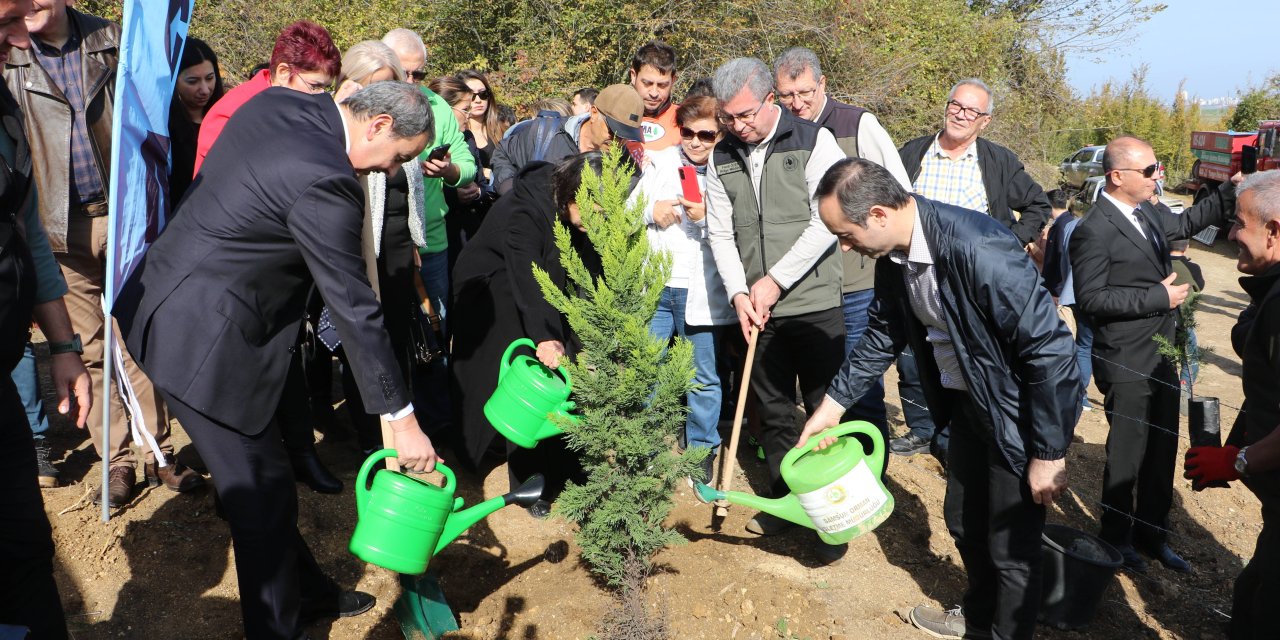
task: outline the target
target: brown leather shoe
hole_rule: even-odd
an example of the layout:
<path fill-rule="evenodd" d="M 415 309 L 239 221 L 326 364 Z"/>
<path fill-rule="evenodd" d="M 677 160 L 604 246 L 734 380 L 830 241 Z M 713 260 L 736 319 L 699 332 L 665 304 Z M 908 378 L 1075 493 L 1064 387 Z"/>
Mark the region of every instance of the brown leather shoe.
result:
<path fill-rule="evenodd" d="M 191 469 L 177 462 L 172 453 L 167 456 L 169 464 L 161 469 L 155 462 L 145 463 L 144 472 L 149 486 L 154 487 L 162 484 L 169 489 L 176 492 L 186 492 L 204 486 L 206 482 L 203 476 Z"/>
<path fill-rule="evenodd" d="M 136 478 L 135 469 L 131 466 L 117 465 L 109 468 L 108 479 L 108 503 L 110 507 L 116 508 L 124 506 L 131 500 Z M 100 500 L 100 492 L 95 498 L 95 502 Z"/>

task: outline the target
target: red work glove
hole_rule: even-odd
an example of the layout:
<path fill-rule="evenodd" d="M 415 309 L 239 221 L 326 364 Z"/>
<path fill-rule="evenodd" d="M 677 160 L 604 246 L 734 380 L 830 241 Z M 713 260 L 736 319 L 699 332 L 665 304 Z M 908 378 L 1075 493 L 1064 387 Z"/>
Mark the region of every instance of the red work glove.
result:
<path fill-rule="evenodd" d="M 1235 461 L 1239 452 L 1239 448 L 1234 446 L 1216 447 L 1203 446 L 1190 448 L 1186 454 L 1184 465 L 1184 477 L 1193 480 L 1193 489 L 1200 490 L 1215 482 L 1236 480 L 1240 477 L 1234 466 Z"/>

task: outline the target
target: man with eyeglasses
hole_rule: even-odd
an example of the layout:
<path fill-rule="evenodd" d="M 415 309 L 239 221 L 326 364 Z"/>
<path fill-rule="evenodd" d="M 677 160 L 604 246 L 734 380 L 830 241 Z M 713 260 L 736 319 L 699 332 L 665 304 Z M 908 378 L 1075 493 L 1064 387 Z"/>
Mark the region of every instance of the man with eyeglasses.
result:
<path fill-rule="evenodd" d="M 774 495 L 781 496 L 789 492 L 779 473 L 780 462 L 800 434 L 794 416 L 797 377 L 807 411 L 813 412 L 824 398 L 825 386 L 841 365 L 844 352 L 844 321 L 841 303 L 841 261 L 835 253 L 835 238 L 820 220 L 814 194 L 825 171 L 845 156 L 830 131 L 774 105 L 773 74 L 760 59 L 737 57 L 718 68 L 713 81 L 714 93 L 721 102 L 720 122 L 730 134 L 716 145 L 707 172 L 707 232 L 715 262 L 746 338 L 753 326 L 760 329 L 751 384 L 760 402 L 761 434 Z M 764 536 L 783 532 L 791 523 L 761 512 L 748 523 L 747 530 Z M 846 547 L 820 544 L 816 547 L 826 561 L 836 561 Z"/>
<path fill-rule="evenodd" d="M 1173 285 L 1176 276 L 1171 266 L 1168 242 L 1189 238 L 1208 225 L 1220 223 L 1235 205 L 1234 179 L 1223 183 L 1214 194 L 1179 215 L 1150 202 L 1163 171 L 1149 143 L 1134 137 L 1120 137 L 1108 143 L 1103 155 L 1104 188 L 1101 197 L 1075 227 L 1068 244 L 1077 307 L 1090 317 L 1095 331 L 1092 354 L 1094 378 L 1104 397 L 1108 422 L 1107 459 L 1103 480 L 1100 537 L 1120 550 L 1127 569 L 1143 573 L 1147 565 L 1139 550 L 1174 571 L 1190 572 L 1190 564 L 1167 545 L 1167 538 L 1179 436 L 1179 383 L 1177 370 L 1159 354 L 1153 336 L 1162 335 L 1172 342 L 1176 323 L 1175 310 L 1187 296 L 1189 285 Z"/>
<path fill-rule="evenodd" d="M 945 108 L 943 127 L 939 133 L 913 139 L 902 146 L 899 153 L 916 193 L 929 199 L 985 213 L 999 221 L 1017 236 L 1023 249 L 1030 251 L 1052 214 L 1045 192 L 1025 170 L 1021 162 L 1013 152 L 980 136 L 992 120 L 994 101 L 990 88 L 978 78 L 966 78 L 953 85 Z M 936 425 L 927 409 L 914 353 L 907 350 L 898 361 L 899 388 L 910 433 L 890 442 L 891 453 L 908 456 L 932 450 L 940 461 L 945 461 L 949 434 L 946 425 Z"/>
<path fill-rule="evenodd" d="M 838 144 L 847 157 L 867 159 L 887 169 L 905 189 L 910 189 L 911 185 L 894 143 L 875 115 L 862 108 L 839 102 L 826 93 L 826 78 L 822 73 L 817 55 L 809 48 L 795 47 L 783 52 L 775 61 L 774 70 L 779 102 L 797 117 L 817 123 L 833 133 Z M 841 253 L 843 271 L 842 304 L 845 328 L 845 353 L 851 351 L 867 327 L 868 310 L 875 296 L 874 283 L 874 261 L 850 251 Z M 862 419 L 877 425 L 888 441 L 888 433 L 883 384 L 880 380 L 849 409 L 846 419 Z"/>
<path fill-rule="evenodd" d="M 107 203 L 112 145 L 112 120 L 114 88 L 121 33 L 118 24 L 71 9 L 68 0 L 36 0 L 24 21 L 32 37 L 30 49 L 13 50 L 3 69 L 5 79 L 23 113 L 40 215 L 69 290 L 64 298 L 76 336 L 68 343 L 50 345 L 53 353 L 78 352 L 92 377 L 94 393 L 102 389 L 104 319 L 101 298 L 106 275 L 106 238 L 110 224 Z M 205 484 L 202 476 L 173 462 L 167 410 L 151 384 L 129 355 L 124 352 L 124 373 L 129 376 L 141 412 L 133 418 L 144 425 L 160 451 L 147 451 L 144 462 L 146 479 L 176 491 L 187 491 Z M 94 447 L 102 454 L 102 411 L 109 401 L 113 418 L 110 431 L 108 500 L 111 506 L 122 506 L 134 495 L 137 461 L 130 445 L 130 418 L 118 394 L 95 402 L 88 421 Z M 162 454 L 168 464 L 159 467 L 156 456 Z"/>

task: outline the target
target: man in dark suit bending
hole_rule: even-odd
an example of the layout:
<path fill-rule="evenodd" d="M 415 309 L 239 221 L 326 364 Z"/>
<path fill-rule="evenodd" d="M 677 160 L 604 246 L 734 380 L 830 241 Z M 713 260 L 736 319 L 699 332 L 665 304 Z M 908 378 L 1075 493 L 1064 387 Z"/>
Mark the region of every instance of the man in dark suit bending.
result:
<path fill-rule="evenodd" d="M 1120 137 L 1107 145 L 1102 163 L 1106 182 L 1102 195 L 1072 233 L 1069 249 L 1077 306 L 1094 321 L 1093 367 L 1098 387 L 1103 393 L 1110 427 L 1103 489 L 1100 537 L 1120 549 L 1126 567 L 1141 572 L 1147 568 L 1139 549 L 1174 571 L 1190 572 L 1190 565 L 1167 545 L 1168 514 L 1171 507 L 1179 428 L 1177 371 L 1157 352 L 1156 334 L 1174 340 L 1175 310 L 1187 296 L 1188 285 L 1175 285 L 1169 255 L 1168 241 L 1188 238 L 1210 224 L 1217 224 L 1234 209 L 1234 185 L 1227 181 L 1215 194 L 1178 215 L 1150 203 L 1158 180 L 1164 175 L 1150 145 L 1135 137 Z"/>
<path fill-rule="evenodd" d="M 360 246 L 364 198 L 356 173 L 375 171 L 393 172 L 431 142 L 432 120 L 428 101 L 416 87 L 401 82 L 374 83 L 336 105 L 328 95 L 310 95 L 280 87 L 266 90 L 238 110 L 210 152 L 175 217 L 124 286 L 114 309 L 127 345 L 191 437 L 211 471 L 232 534 L 246 636 L 251 639 L 304 637 L 304 624 L 318 618 L 361 613 L 373 605 L 372 595 L 343 591 L 320 570 L 297 529 L 297 499 L 293 474 L 274 418 L 305 309 L 305 297 L 313 280 L 328 304 L 368 410 L 391 421 L 400 462 L 413 471 L 431 470 L 438 458 L 428 438 L 420 430 L 382 322 L 381 309 L 366 277 Z"/>

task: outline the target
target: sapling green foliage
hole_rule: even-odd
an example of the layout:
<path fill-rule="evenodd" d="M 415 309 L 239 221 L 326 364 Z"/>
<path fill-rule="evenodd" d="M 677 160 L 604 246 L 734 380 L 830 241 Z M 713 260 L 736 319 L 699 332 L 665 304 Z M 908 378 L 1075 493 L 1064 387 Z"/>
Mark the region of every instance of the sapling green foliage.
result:
<path fill-rule="evenodd" d="M 682 338 L 669 345 L 652 337 L 648 328 L 670 272 L 670 254 L 651 252 L 643 223 L 643 197 L 628 203 L 631 168 L 622 162 L 622 150 L 615 144 L 604 156 L 599 177 L 587 166 L 576 198 L 584 230 L 600 257 L 601 274 L 594 278 L 572 245 L 569 229 L 562 223 L 555 225 L 556 242 L 569 284 L 564 291 L 554 285 L 545 271 L 534 265 L 535 276 L 546 299 L 565 316 L 583 347 L 568 365 L 573 381 L 572 397 L 582 417 L 579 422 L 560 420 L 569 447 L 579 453 L 588 477 L 584 485 L 570 483 L 554 505 L 555 513 L 580 526 L 576 538 L 589 569 L 613 588 L 627 588 L 628 566 L 640 563 L 647 574 L 652 556 L 663 547 L 685 541 L 679 533 L 662 525 L 672 509 L 673 490 L 684 477 L 698 474 L 698 463 L 707 453 L 706 449 L 691 449 L 680 455 L 676 444 L 687 413 L 682 401 L 693 385 L 692 345 Z"/>
<path fill-rule="evenodd" d="M 1177 369 L 1186 369 L 1193 372 L 1198 370 L 1192 365 L 1199 365 L 1205 352 L 1211 352 L 1210 348 L 1191 344 L 1191 334 L 1197 325 L 1195 314 L 1199 304 L 1201 293 L 1197 291 L 1189 293 L 1177 311 L 1177 323 L 1174 340 L 1171 341 L 1164 336 L 1158 334 L 1152 337 L 1157 344 L 1158 353 Z M 1188 384 L 1187 395 L 1194 397 L 1193 388 L 1196 376 L 1192 376 Z"/>

